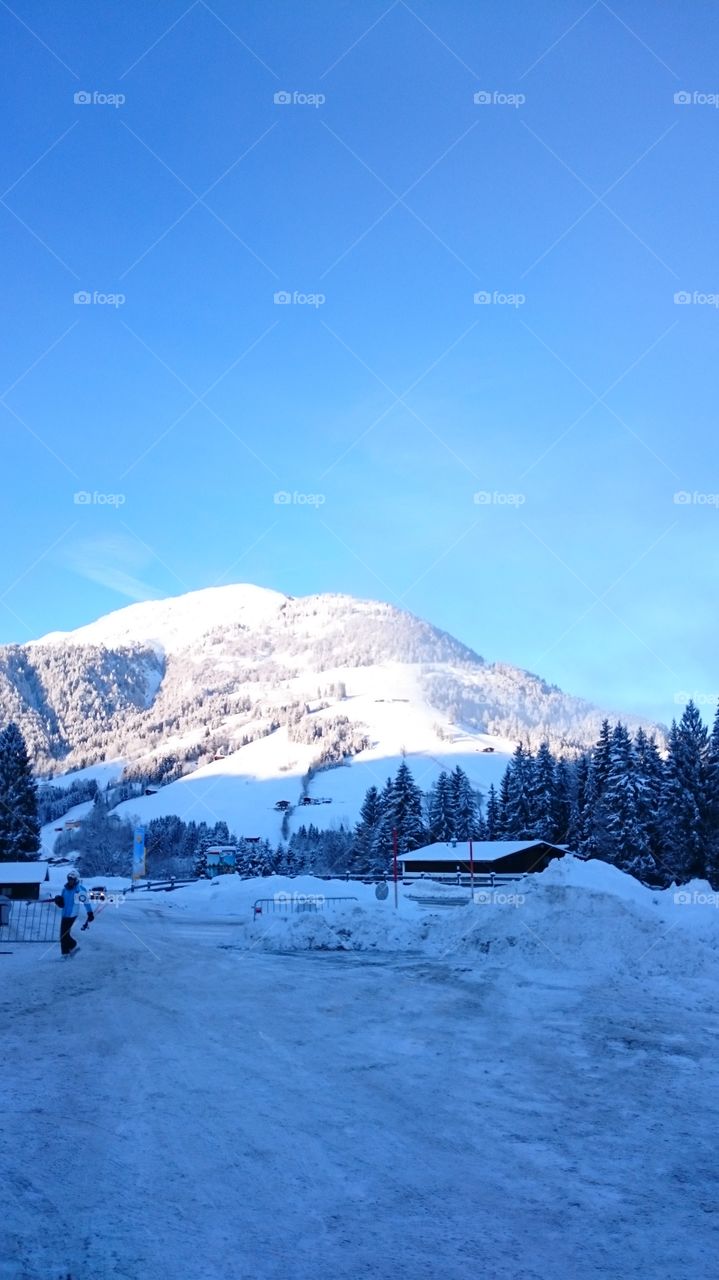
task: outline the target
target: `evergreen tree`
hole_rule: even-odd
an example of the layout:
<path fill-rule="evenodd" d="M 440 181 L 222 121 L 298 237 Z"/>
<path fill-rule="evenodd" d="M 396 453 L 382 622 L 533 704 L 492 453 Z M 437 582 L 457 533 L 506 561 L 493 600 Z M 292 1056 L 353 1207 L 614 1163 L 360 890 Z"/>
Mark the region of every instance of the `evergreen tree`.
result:
<path fill-rule="evenodd" d="M 598 851 L 600 857 L 624 870 L 629 871 L 641 879 L 652 879 L 656 874 L 656 868 L 650 851 L 648 833 L 642 822 L 639 799 L 640 794 L 634 748 L 628 731 L 624 725 L 617 723 L 610 739 L 609 762 L 600 803 L 601 821 L 598 833 Z"/>
<path fill-rule="evenodd" d="M 209 838 L 212 844 L 225 845 L 233 843 L 227 823 L 219 820 L 209 832 Z"/>
<path fill-rule="evenodd" d="M 452 838 L 463 841 L 480 838 L 481 829 L 480 808 L 478 796 L 471 786 L 469 779 L 461 767 L 457 766 L 452 773 L 450 781 L 451 798 L 454 815 L 454 826 Z"/>
<path fill-rule="evenodd" d="M 500 811 L 500 804 L 494 784 L 490 784 L 487 801 L 486 814 L 486 839 L 489 841 L 494 841 L 499 839 L 501 830 Z"/>
<path fill-rule="evenodd" d="M 508 766 L 505 775 L 508 779 L 507 788 L 506 812 L 504 816 L 505 836 L 511 839 L 527 839 L 533 837 L 533 829 L 534 760 L 529 750 L 519 743 Z"/>
<path fill-rule="evenodd" d="M 706 770 L 707 833 L 706 874 L 713 888 L 719 888 L 719 705 L 714 720 L 708 748 Z"/>
<path fill-rule="evenodd" d="M 599 738 L 593 750 L 591 763 L 592 771 L 592 797 L 595 804 L 601 799 L 610 769 L 610 759 L 612 731 L 609 721 L 605 718 L 601 726 Z"/>
<path fill-rule="evenodd" d="M 313 863 L 313 868 L 316 874 L 336 876 L 346 875 L 351 869 L 351 858 L 353 843 L 353 833 L 348 830 L 341 824 L 339 828 L 333 827 L 321 832 Z"/>
<path fill-rule="evenodd" d="M 582 816 L 579 820 L 581 828 L 581 838 L 580 851 L 588 856 L 600 856 L 599 846 L 607 819 L 607 814 L 603 799 L 610 768 L 611 739 L 613 731 L 606 717 L 602 723 L 598 740 L 592 750 L 589 762 L 589 776 L 584 789 L 582 808 Z"/>
<path fill-rule="evenodd" d="M 640 726 L 634 738 L 634 753 L 637 784 L 637 807 L 639 819 L 647 838 L 647 845 L 656 869 L 655 879 L 658 883 L 667 882 L 671 878 L 663 862 L 663 851 L 660 813 L 664 775 L 664 766 L 654 736 L 648 737 Z"/>
<path fill-rule="evenodd" d="M 678 726 L 673 722 L 670 732 L 661 805 L 663 859 L 670 867 L 674 876 L 682 882 L 696 877 L 703 878 L 707 871 L 707 851 L 711 835 L 709 775 L 710 767 L 709 735 L 694 704 L 690 699 Z"/>
<path fill-rule="evenodd" d="M 578 760 L 575 767 L 574 788 L 575 802 L 569 831 L 568 842 L 572 848 L 586 856 L 596 856 L 596 842 L 594 838 L 593 813 L 592 775 L 589 756 L 583 755 Z"/>
<path fill-rule="evenodd" d="M 0 861 L 28 861 L 37 859 L 40 847 L 40 826 L 38 816 L 37 790 L 23 736 L 15 723 L 10 722 L 0 734 Z"/>
<path fill-rule="evenodd" d="M 508 820 L 511 798 L 511 762 L 505 769 L 500 785 L 500 789 L 498 803 L 498 817 L 497 838 L 506 838 L 508 834 Z"/>
<path fill-rule="evenodd" d="M 379 796 L 379 805 L 380 813 L 370 845 L 371 867 L 370 874 L 385 875 L 391 870 L 393 859 L 393 832 L 395 825 L 395 815 L 394 784 L 389 777 Z"/>
<path fill-rule="evenodd" d="M 374 849 L 379 826 L 382 816 L 382 802 L 376 786 L 371 786 L 366 793 L 360 812 L 360 818 L 355 831 L 350 867 L 353 874 L 361 877 L 371 874 L 374 861 Z"/>
<path fill-rule="evenodd" d="M 547 743 L 542 741 L 537 752 L 531 777 L 530 817 L 531 835 L 541 840 L 552 841 L 556 838 L 555 799 L 556 784 L 555 780 L 556 768 L 555 762 Z"/>
<path fill-rule="evenodd" d="M 427 813 L 430 842 L 449 842 L 454 839 L 457 819 L 457 802 L 456 789 L 447 771 L 442 771 L 430 791 L 428 798 Z"/>
<path fill-rule="evenodd" d="M 474 828 L 474 835 L 472 838 L 478 841 L 484 841 L 488 840 L 488 831 L 487 822 L 484 813 L 483 798 L 480 792 L 475 792 L 476 800 L 476 820 Z"/>
<path fill-rule="evenodd" d="M 285 858 L 287 874 L 295 876 L 307 871 L 308 861 L 311 857 L 306 826 L 302 824 L 297 832 L 293 833 L 288 842 Z"/>
<path fill-rule="evenodd" d="M 419 847 L 426 841 L 427 836 L 423 818 L 423 799 L 421 790 L 417 785 L 409 768 L 403 759 L 398 769 L 392 788 L 392 804 L 391 808 L 393 829 L 397 832 L 398 853 L 403 854 Z"/>
<path fill-rule="evenodd" d="M 574 784 L 574 773 L 568 761 L 563 757 L 556 763 L 554 782 L 555 782 L 552 809 L 552 820 L 553 834 L 551 838 L 554 842 L 569 845 L 570 849 L 575 849 L 572 838 L 575 821 L 576 802 Z"/>

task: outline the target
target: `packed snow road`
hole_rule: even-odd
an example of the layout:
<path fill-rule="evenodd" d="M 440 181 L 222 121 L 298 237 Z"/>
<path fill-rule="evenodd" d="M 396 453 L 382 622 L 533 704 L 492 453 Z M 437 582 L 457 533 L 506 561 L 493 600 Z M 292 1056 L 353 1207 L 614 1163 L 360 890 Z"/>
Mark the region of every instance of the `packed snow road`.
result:
<path fill-rule="evenodd" d="M 717 1014 L 706 979 L 673 984 L 649 969 L 612 978 L 548 962 L 510 971 L 487 955 L 267 953 L 240 940 L 243 930 L 228 919 L 187 919 L 148 899 L 100 915 L 71 961 L 27 945 L 0 959 L 3 1042 L 0 1147 L 4 1177 L 0 1272 L 2 1280 L 406 1280 L 544 1280 L 548 1277 L 691 1280 L 716 1273 Z"/>

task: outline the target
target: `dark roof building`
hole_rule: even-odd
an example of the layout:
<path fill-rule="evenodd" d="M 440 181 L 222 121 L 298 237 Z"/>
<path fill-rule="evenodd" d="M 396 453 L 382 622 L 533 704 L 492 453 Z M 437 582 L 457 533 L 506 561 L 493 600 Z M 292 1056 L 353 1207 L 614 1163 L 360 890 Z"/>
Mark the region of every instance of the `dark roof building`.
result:
<path fill-rule="evenodd" d="M 468 841 L 437 843 L 400 855 L 403 876 L 450 874 L 469 874 L 471 869 L 478 875 L 494 874 L 501 875 L 520 875 L 544 870 L 553 859 L 563 857 L 568 851 L 565 847 L 539 840 L 519 841 L 478 841 L 473 843 L 471 860 Z"/>

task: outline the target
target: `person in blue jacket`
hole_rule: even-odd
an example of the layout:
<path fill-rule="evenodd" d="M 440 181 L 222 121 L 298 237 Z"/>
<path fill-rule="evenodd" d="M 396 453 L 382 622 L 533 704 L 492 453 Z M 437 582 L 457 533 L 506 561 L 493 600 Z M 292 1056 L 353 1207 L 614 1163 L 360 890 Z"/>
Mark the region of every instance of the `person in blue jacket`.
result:
<path fill-rule="evenodd" d="M 87 916 L 86 925 L 94 921 L 94 914 L 89 904 L 90 899 L 88 891 L 82 886 L 76 873 L 72 871 L 68 873 L 66 883 L 61 893 L 54 898 L 55 904 L 61 909 L 60 936 L 60 948 L 63 956 L 69 956 L 74 952 L 78 945 L 71 932 L 77 918 L 80 904 L 84 907 Z"/>

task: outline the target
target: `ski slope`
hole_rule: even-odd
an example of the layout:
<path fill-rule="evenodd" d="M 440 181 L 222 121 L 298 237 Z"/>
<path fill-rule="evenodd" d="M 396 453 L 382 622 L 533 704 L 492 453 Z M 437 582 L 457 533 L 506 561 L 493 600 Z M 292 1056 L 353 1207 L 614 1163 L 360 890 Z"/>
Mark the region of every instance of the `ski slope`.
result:
<path fill-rule="evenodd" d="M 144 822 L 173 813 L 184 820 L 214 822 L 223 819 L 237 836 L 261 836 L 276 844 L 282 837 L 282 815 L 273 808 L 278 800 L 288 800 L 293 807 L 287 826 L 288 834 L 311 822 L 320 828 L 355 825 L 367 789 L 374 785 L 381 789 L 405 757 L 419 786 L 427 791 L 441 771 L 462 766 L 474 786 L 485 794 L 492 782 L 497 788 L 515 744 L 507 739 L 457 729 L 422 697 L 416 672 L 398 664 L 383 664 L 349 673 L 329 671 L 328 678 L 345 678 L 350 695 L 339 704 L 316 713 L 318 720 L 340 711 L 367 732 L 371 746 L 347 761 L 346 765 L 319 771 L 313 777 L 306 791 L 312 800 L 332 802 L 302 806 L 303 778 L 317 754 L 317 745 L 291 742 L 285 725 L 224 758 L 203 766 L 152 795 L 126 801 L 114 811 Z"/>
<path fill-rule="evenodd" d="M 692 1280 L 715 1274 L 717 1174 L 717 915 L 704 886 L 686 886 L 687 902 L 646 890 L 619 872 L 566 859 L 524 885 L 524 901 L 430 911 L 403 897 L 399 910 L 373 899 L 367 886 L 227 877 L 164 895 L 135 895 L 119 908 L 105 907 L 69 962 L 33 945 L 2 956 L 3 1096 L 0 1156 L 4 1170 L 2 1280 L 132 1280 L 157 1275 L 204 1280 L 543 1280 L 550 1276 L 602 1280 Z M 256 895 L 335 889 L 360 899 L 339 917 L 251 922 L 249 908 Z"/>

